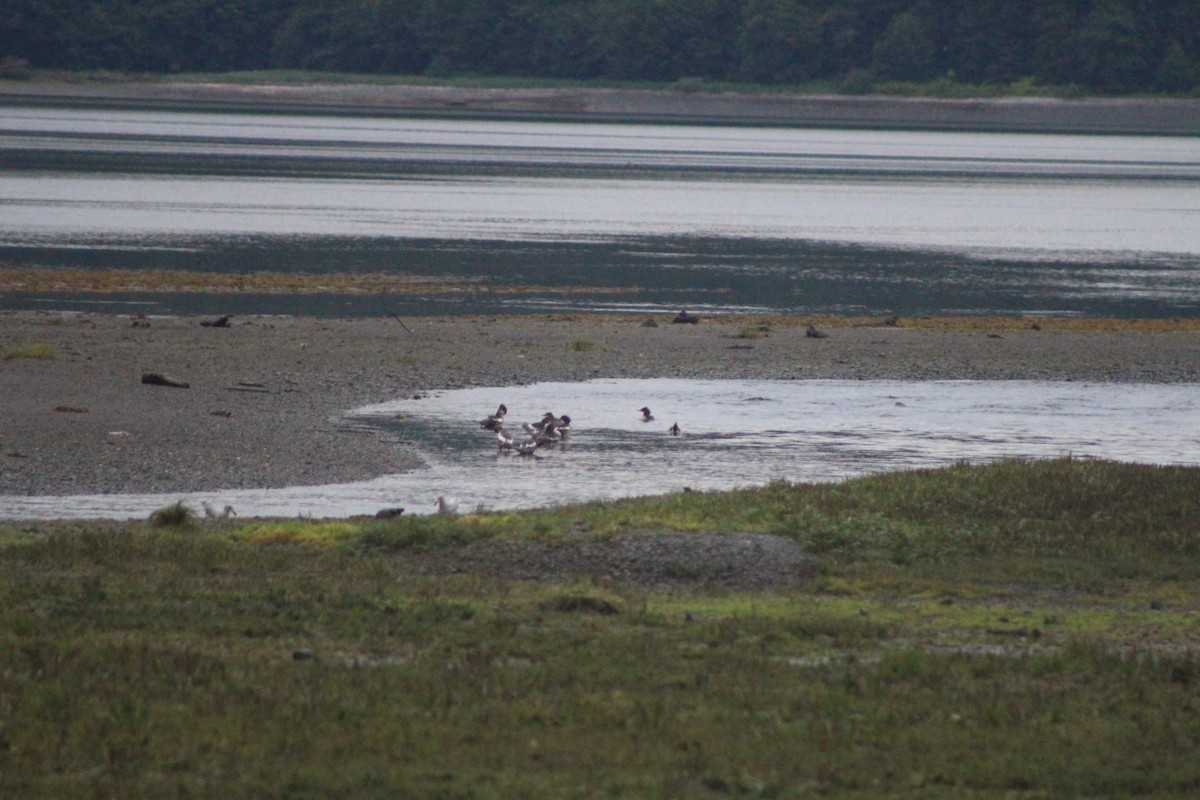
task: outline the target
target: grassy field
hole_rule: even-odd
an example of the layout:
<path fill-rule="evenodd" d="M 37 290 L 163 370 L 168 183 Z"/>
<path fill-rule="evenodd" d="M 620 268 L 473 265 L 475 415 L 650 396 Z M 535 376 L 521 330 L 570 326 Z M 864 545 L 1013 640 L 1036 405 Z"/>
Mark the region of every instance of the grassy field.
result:
<path fill-rule="evenodd" d="M 240 798 L 799 797 L 911 798 L 1196 797 L 1200 790 L 1200 470 L 1056 459 L 896 473 L 829 485 L 781 484 L 730 493 L 692 493 L 522 513 L 346 521 L 249 521 L 209 524 L 163 513 L 157 523 L 0 523 L 0 797 Z M 667 593 L 605 582 L 518 581 L 469 575 L 421 576 L 411 566 L 432 548 L 494 537 L 531 537 L 550 545 L 581 529 L 600 539 L 637 531 L 763 532 L 793 538 L 817 556 L 819 568 L 802 590 L 754 593 L 702 590 Z"/>

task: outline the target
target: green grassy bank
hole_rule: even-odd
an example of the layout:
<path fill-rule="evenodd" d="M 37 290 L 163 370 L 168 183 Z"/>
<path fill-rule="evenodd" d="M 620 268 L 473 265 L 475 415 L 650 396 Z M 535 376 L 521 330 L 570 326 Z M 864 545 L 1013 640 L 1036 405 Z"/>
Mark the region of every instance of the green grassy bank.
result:
<path fill-rule="evenodd" d="M 791 797 L 1192 797 L 1200 786 L 1200 470 L 1058 459 L 896 473 L 829 485 L 779 485 L 728 493 L 693 493 L 522 513 L 389 520 L 0 524 L 0 797 L 242 798 Z M 756 593 L 704 590 L 662 592 L 613 584 L 421 575 L 411 567 L 433 548 L 495 537 L 534 537 L 549 546 L 581 531 L 600 539 L 646 530 L 771 533 L 795 539 L 818 558 L 817 572 L 802 589 Z"/>

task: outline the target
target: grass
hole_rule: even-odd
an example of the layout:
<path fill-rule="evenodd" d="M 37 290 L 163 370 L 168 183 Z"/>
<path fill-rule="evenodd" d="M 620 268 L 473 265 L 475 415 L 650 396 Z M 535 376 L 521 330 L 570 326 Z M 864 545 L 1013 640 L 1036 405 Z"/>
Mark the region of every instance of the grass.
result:
<path fill-rule="evenodd" d="M 589 352 L 602 346 L 595 341 L 581 336 L 573 339 L 568 345 L 568 349 L 573 352 Z"/>
<path fill-rule="evenodd" d="M 1200 558 L 1200 470 L 1063 459 L 897 473 L 827 485 L 778 484 L 735 493 L 693 493 L 527 512 L 378 520 L 235 521 L 219 526 L 153 527 L 145 523 L 0 523 L 0 796 L 9 797 L 710 797 L 1192 797 L 1200 787 L 1200 657 Z M 559 538 L 584 528 L 599 538 L 634 530 L 770 531 L 794 538 L 821 553 L 821 571 L 804 591 L 757 593 L 685 591 L 667 594 L 623 586 L 422 575 L 408 567 L 430 546 L 495 537 Z"/>
<path fill-rule="evenodd" d="M 419 295 L 431 295 L 451 292 L 519 294 L 551 290 L 574 294 L 587 294 L 613 291 L 606 287 L 551 287 L 523 284 L 493 285 L 471 276 L 449 275 L 427 276 L 388 272 L 215 272 L 167 269 L 96 269 L 0 264 L 0 291 L 19 293 L 72 292 L 105 294 L 129 292 L 187 292 L 230 293 L 253 292 L 299 294 L 335 292 L 353 294 L 389 292 Z"/>
<path fill-rule="evenodd" d="M 57 360 L 58 352 L 54 344 L 43 342 L 33 342 L 27 344 L 14 347 L 4 350 L 2 356 L 2 360 L 28 359 L 35 360 Z"/>
<path fill-rule="evenodd" d="M 185 528 L 193 524 L 197 518 L 196 510 L 182 499 L 156 510 L 149 517 L 149 524 L 153 527 Z"/>

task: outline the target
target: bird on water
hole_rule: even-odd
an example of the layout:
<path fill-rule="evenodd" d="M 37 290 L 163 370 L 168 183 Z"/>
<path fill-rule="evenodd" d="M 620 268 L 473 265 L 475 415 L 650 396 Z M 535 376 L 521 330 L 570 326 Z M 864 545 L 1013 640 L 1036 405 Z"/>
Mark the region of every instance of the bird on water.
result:
<path fill-rule="evenodd" d="M 507 407 L 502 402 L 495 413 L 483 419 L 480 423 L 481 428 L 489 430 L 494 430 L 499 426 L 507 413 Z"/>

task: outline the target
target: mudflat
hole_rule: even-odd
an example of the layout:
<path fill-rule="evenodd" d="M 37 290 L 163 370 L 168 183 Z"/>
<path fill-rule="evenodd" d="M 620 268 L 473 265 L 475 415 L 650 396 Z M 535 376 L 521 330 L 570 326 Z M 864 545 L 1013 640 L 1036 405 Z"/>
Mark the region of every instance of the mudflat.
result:
<path fill-rule="evenodd" d="M 0 80 L 0 102 L 97 105 L 113 107 L 201 110 L 235 110 L 392 115 L 421 115 L 648 122 L 1057 133 L 1192 135 L 1200 134 L 1200 100 L 1160 98 L 1067 98 L 1019 97 L 935 98 L 888 96 L 811 95 L 782 92 L 730 91 L 687 81 L 672 88 L 643 89 L 573 86 L 508 88 L 433 85 L 424 82 L 317 80 L 300 82 L 236 81 L 218 75 L 189 78 L 156 76 L 125 78 L 66 74 L 45 76 L 32 80 Z"/>
<path fill-rule="evenodd" d="M 121 492 L 174 492 L 316 484 L 364 479 L 417 467 L 417 455 L 349 423 L 345 414 L 358 407 L 441 389 L 604 378 L 877 379 L 1020 379 L 1128 382 L 1200 382 L 1200 321 L 1133 321 L 1014 318 L 907 319 L 704 317 L 696 324 L 672 324 L 672 316 L 545 316 L 374 318 L 233 317 L 226 327 L 211 326 L 212 319 L 13 311 L 0 315 L 0 495 L 39 495 Z M 142 383 L 146 374 L 160 375 L 186 387 Z"/>

